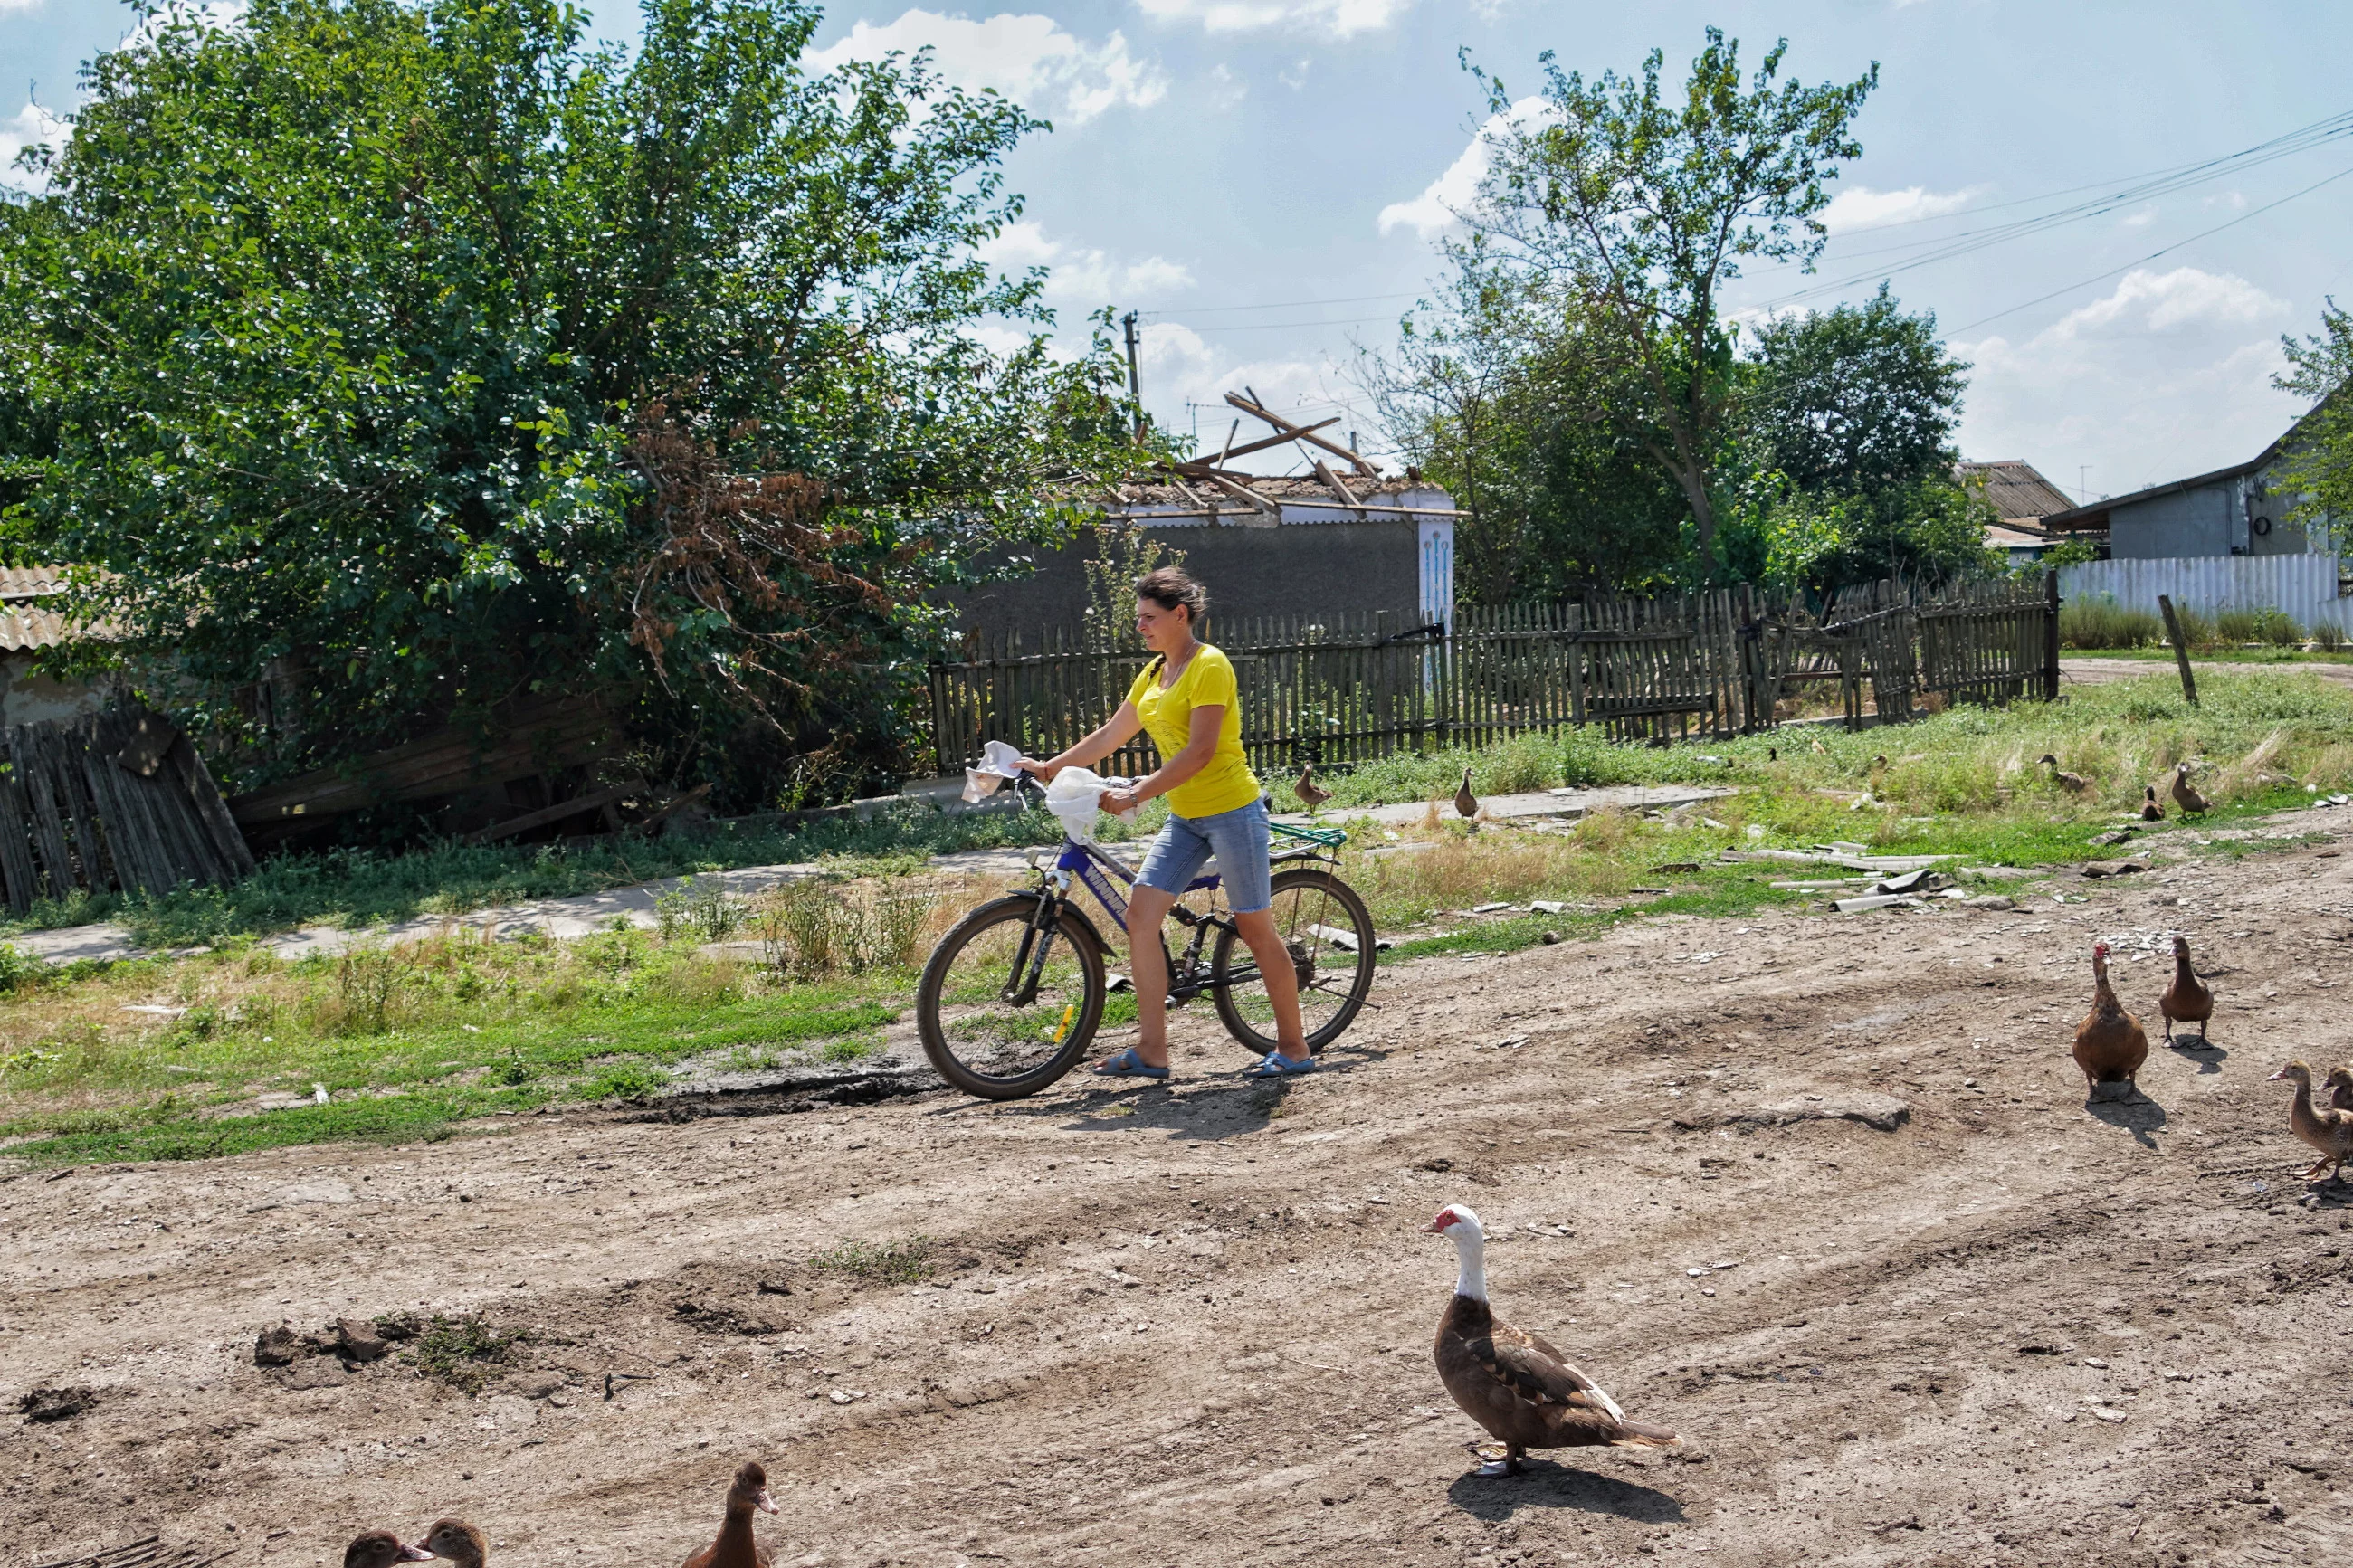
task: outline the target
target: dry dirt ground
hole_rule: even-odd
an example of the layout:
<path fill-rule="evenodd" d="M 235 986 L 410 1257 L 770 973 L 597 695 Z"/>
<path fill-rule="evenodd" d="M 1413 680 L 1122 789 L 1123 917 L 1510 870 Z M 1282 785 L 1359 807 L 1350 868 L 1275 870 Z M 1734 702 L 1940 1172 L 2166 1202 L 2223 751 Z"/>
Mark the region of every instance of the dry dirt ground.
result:
<path fill-rule="evenodd" d="M 1037 1100 L 994 1108 L 936 1092 L 857 1108 L 656 1123 L 577 1110 L 425 1146 L 303 1148 L 206 1163 L 16 1173 L 0 1184 L 0 1398 L 46 1385 L 94 1391 L 94 1406 L 54 1422 L 0 1417 L 0 1555 L 40 1563 L 147 1535 L 236 1546 L 230 1568 L 317 1568 L 360 1528 L 467 1515 L 488 1528 L 495 1564 L 668 1566 L 710 1538 L 733 1464 L 764 1460 L 783 1511 L 759 1527 L 780 1563 L 1571 1563 L 1702 1552 L 1721 1564 L 2337 1563 L 2351 1548 L 2353 1191 L 2301 1182 L 2277 1065 L 2350 1055 L 2335 994 L 2353 925 L 2353 858 L 2309 843 L 2240 860 L 2179 861 L 2126 881 L 2055 883 L 2092 901 L 1728 921 L 1651 920 L 1592 942 L 1396 966 L 1329 1074 L 1274 1089 L 1248 1085 L 1206 1013 L 1180 1013 L 1179 1082 L 1161 1089 L 1073 1080 Z M 1451 1199 L 1485 1216 L 1498 1312 L 1551 1335 L 1640 1418 L 1688 1435 L 1679 1453 L 1556 1452 L 1520 1479 L 1478 1480 L 1429 1349 L 1453 1275 L 1451 1247 L 1416 1230 Z M 2095 933 L 2119 936 L 2121 991 L 2155 1033 L 2164 960 L 2131 961 L 2152 934 L 2179 925 L 2218 974 L 2214 1050 L 2152 1050 L 2142 1103 L 2091 1107 L 2067 1057 Z M 348 1372 L 330 1355 L 257 1368 L 258 1329 L 459 1308 L 534 1335 L 474 1398 L 389 1360 Z M 808 1266 L 826 1248 L 923 1234 L 943 1270 L 921 1284 L 871 1284 Z M 1900 1127 L 1742 1112 L 1874 1097 L 1909 1104 Z"/>

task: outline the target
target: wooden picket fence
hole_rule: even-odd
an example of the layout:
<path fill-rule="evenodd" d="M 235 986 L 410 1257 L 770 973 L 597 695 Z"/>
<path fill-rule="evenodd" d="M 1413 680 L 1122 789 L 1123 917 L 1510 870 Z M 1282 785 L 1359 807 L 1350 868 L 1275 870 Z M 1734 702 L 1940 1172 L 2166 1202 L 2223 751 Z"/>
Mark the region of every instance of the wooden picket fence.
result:
<path fill-rule="evenodd" d="M 254 869 L 254 860 L 205 764 L 185 736 L 158 714 L 127 707 L 65 721 L 8 726 L 0 739 L 0 882 L 11 911 L 22 914 L 37 898 L 62 898 L 75 891 L 164 891 L 186 883 L 229 883 Z"/>
<path fill-rule="evenodd" d="M 1580 603 L 1461 608 L 1451 630 L 1385 614 L 1211 621 L 1203 633 L 1232 658 L 1240 680 L 1244 747 L 1255 767 L 1339 766 L 1451 745 L 1483 745 L 1516 733 L 1599 723 L 1615 739 L 1659 742 L 1767 731 L 1809 682 L 1836 682 L 1849 727 L 1911 720 L 1920 696 L 1989 703 L 2057 696 L 2056 579 L 2039 584 L 1964 583 L 1928 591 L 1891 582 L 1854 586 L 1820 606 L 1746 587 L 1650 598 L 1595 595 Z M 931 734 L 938 770 L 952 773 L 995 739 L 1043 757 L 1072 744 L 1116 709 L 1148 656 L 1137 647 L 1054 634 L 1034 638 L 968 637 L 960 660 L 933 665 L 929 683 Z M 1142 736 L 1106 763 L 1105 772 L 1134 775 L 1157 765 L 1151 743 Z"/>

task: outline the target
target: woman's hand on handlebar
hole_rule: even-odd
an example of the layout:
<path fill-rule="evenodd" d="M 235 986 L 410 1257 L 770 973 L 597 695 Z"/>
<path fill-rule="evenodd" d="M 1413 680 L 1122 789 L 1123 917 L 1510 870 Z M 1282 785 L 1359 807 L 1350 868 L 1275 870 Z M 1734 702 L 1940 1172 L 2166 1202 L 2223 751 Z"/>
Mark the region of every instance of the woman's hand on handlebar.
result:
<path fill-rule="evenodd" d="M 1099 810 L 1114 815 L 1124 815 L 1137 809 L 1146 798 L 1132 790 L 1106 790 L 1098 798 Z"/>
<path fill-rule="evenodd" d="M 1037 777 L 1042 782 L 1050 782 L 1059 770 L 1051 762 L 1042 762 L 1024 756 L 1018 759 L 1015 765 L 1023 771 Z"/>

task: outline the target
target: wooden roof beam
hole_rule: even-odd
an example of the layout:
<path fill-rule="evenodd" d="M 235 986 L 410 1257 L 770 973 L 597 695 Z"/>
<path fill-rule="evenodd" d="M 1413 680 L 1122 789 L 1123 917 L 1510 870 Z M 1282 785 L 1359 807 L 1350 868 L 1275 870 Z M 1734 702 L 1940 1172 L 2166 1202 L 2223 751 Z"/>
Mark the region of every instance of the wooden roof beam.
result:
<path fill-rule="evenodd" d="M 1313 434 L 1313 430 L 1337 422 L 1337 416 L 1314 427 L 1298 426 L 1268 410 L 1252 398 L 1230 391 L 1224 396 L 1228 403 L 1276 427 L 1285 438 L 1303 441 L 1347 460 L 1360 475 L 1377 479 L 1378 470 L 1354 450 Z"/>

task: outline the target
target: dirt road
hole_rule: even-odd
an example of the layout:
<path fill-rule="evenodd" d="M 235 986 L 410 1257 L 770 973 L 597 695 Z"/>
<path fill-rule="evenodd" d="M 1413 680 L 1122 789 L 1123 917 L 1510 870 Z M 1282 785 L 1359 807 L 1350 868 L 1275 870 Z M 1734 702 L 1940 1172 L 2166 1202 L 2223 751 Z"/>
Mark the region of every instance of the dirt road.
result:
<path fill-rule="evenodd" d="M 2173 676 L 2178 668 L 2173 663 L 2160 660 L 2069 656 L 2060 661 L 2063 681 L 2099 686 L 2151 676 Z M 2327 682 L 2353 685 L 2353 666 L 2323 661 L 2271 665 L 2192 659 L 2193 679 L 2213 674 L 2221 676 L 2271 670 L 2307 674 Z"/>
<path fill-rule="evenodd" d="M 360 1528 L 469 1515 L 489 1530 L 494 1565 L 669 1565 L 711 1537 L 728 1472 L 745 1455 L 765 1462 L 783 1513 L 760 1524 L 780 1563 L 1570 1563 L 1701 1552 L 1718 1564 L 2341 1562 L 2353 1537 L 2344 1437 L 2353 1390 L 2353 1192 L 2306 1187 L 2275 1067 L 2350 1054 L 2335 997 L 2353 928 L 2353 859 L 2308 847 L 2063 888 L 2094 901 L 1725 922 L 1658 919 L 1589 942 L 1397 967 L 1331 1074 L 1275 1089 L 1246 1085 L 1207 1014 L 1180 1013 L 1179 1082 L 1144 1089 L 1086 1081 L 1002 1109 L 936 1093 L 854 1109 L 659 1124 L 577 1110 L 427 1146 L 292 1150 L 205 1164 L 16 1173 L 0 1185 L 0 1398 L 44 1386 L 93 1391 L 94 1407 L 48 1423 L 8 1417 L 0 1442 L 0 1534 L 9 1557 L 44 1561 L 143 1536 L 237 1545 L 231 1568 L 316 1568 Z M 1551 1335 L 1639 1418 L 1687 1435 L 1679 1453 L 1556 1452 L 1515 1481 L 1470 1479 L 1469 1426 L 1435 1381 L 1429 1342 L 1453 1278 L 1451 1247 L 1416 1230 L 1450 1199 L 1485 1217 L 1497 1311 Z M 2219 972 L 2213 1051 L 2153 1049 L 2141 1105 L 2087 1107 L 2067 1053 L 2095 933 L 2118 939 L 2120 990 L 2155 1034 L 2165 960 L 2134 955 L 2176 925 Z M 462 1308 L 533 1335 L 473 1398 L 390 1362 L 255 1366 L 258 1329 Z M 871 1283 L 808 1266 L 829 1247 L 930 1236 L 942 1270 L 923 1284 Z M 1831 1115 L 1905 1104 L 1894 1131 Z"/>

